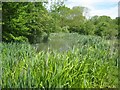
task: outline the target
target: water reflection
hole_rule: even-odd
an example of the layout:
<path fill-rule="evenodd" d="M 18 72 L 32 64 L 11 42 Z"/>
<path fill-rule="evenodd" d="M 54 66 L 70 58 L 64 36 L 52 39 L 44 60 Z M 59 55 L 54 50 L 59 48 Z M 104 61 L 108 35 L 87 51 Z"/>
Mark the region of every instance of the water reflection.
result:
<path fill-rule="evenodd" d="M 67 33 L 52 33 L 51 32 L 50 37 L 48 42 L 39 43 L 35 45 L 35 46 L 38 52 L 39 51 L 48 51 L 48 49 L 51 50 L 55 50 L 61 52 L 71 50 L 74 48 L 72 47 L 78 45 L 78 43 L 80 36 L 79 37 L 78 33 L 71 33 L 73 34 Z"/>
<path fill-rule="evenodd" d="M 50 40 L 52 41 L 48 41 L 47 43 L 39 43 L 35 44 L 35 48 L 37 49 L 37 52 L 42 51 L 54 50 L 57 51 L 61 52 L 71 50 L 73 46 L 72 43 L 69 42 L 64 40 Z"/>

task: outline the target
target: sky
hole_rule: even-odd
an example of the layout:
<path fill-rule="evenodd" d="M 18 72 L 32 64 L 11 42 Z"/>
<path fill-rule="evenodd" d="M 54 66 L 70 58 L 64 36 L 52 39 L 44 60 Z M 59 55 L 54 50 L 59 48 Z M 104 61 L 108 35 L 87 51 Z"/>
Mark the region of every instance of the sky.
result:
<path fill-rule="evenodd" d="M 65 3 L 66 6 L 70 8 L 72 8 L 74 6 L 80 6 L 87 7 L 89 10 L 87 14 L 86 15 L 88 18 L 96 15 L 100 16 L 104 15 L 109 16 L 113 19 L 117 17 L 118 17 L 118 4 L 119 0 L 66 0 Z"/>

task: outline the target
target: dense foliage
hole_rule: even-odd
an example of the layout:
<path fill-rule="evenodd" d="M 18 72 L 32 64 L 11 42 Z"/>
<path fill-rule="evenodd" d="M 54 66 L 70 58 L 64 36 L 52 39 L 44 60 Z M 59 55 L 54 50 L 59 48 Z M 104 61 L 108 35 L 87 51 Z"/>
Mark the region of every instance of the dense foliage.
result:
<path fill-rule="evenodd" d="M 69 8 L 65 6 L 64 2 L 53 2 L 49 8 L 47 8 L 47 3 L 40 2 L 34 3 L 36 2 L 2 2 L 2 38 L 3 42 L 0 45 L 0 57 L 2 62 L 0 62 L 0 67 L 2 67 L 2 70 L 0 74 L 0 86 L 3 88 L 105 88 L 107 87 L 114 88 L 118 87 L 118 52 L 117 48 L 119 45 L 116 38 L 120 38 L 120 33 L 118 29 L 120 25 L 119 18 L 112 19 L 108 16 L 94 16 L 90 18 L 86 18 L 85 14 L 87 9 L 86 7 L 76 6 L 72 8 Z"/>
<path fill-rule="evenodd" d="M 86 7 L 82 7 L 78 6 L 74 7 L 71 9 L 65 6 L 64 3 L 64 2 L 59 3 L 55 3 L 51 4 L 51 6 L 49 10 L 46 8 L 47 6 L 48 5 L 41 2 L 37 3 L 33 2 L 3 2 L 2 5 L 3 23 L 3 33 L 2 35 L 3 41 L 8 41 L 6 42 L 13 41 L 18 41 L 23 42 L 27 41 L 31 43 L 34 43 L 43 41 L 47 41 L 50 33 L 53 32 L 69 32 L 71 33 L 76 32 L 80 34 L 89 35 L 97 35 L 103 37 L 107 37 L 105 38 L 110 39 L 113 37 L 119 37 L 118 30 L 118 18 L 114 19 L 112 19 L 108 16 L 95 16 L 88 19 L 84 16 L 83 15 L 86 11 Z"/>
<path fill-rule="evenodd" d="M 50 31 L 50 25 L 49 25 L 51 21 L 51 17 L 48 14 L 48 12 L 42 4 L 41 2 L 37 3 L 32 3 L 24 2 L 25 3 L 8 2 L 10 3 L 6 2 L 8 3 L 3 3 L 2 9 L 3 8 L 2 12 L 3 16 L 3 41 L 23 41 L 21 42 L 26 41 L 28 41 L 32 43 L 37 42 L 39 36 L 39 40 L 40 38 L 44 38 L 42 36 L 43 33 L 48 33 L 48 28 Z M 39 41 L 41 41 L 40 39 Z"/>
<path fill-rule="evenodd" d="M 12 88 L 18 87 L 25 88 L 27 87 L 32 88 L 107 88 L 105 87 L 112 88 L 117 88 L 118 80 L 118 58 L 117 49 L 112 43 L 111 45 L 109 41 L 107 42 L 99 37 L 87 36 L 77 36 L 76 38 L 79 42 L 76 43 L 75 47 L 74 47 L 70 50 L 61 52 L 57 52 L 57 51 L 52 49 L 52 50 L 46 52 L 44 51 L 37 52 L 35 48 L 29 44 L 10 43 L 8 44 L 4 43 L 0 45 L 2 48 L 2 86 L 3 88 L 7 87 Z M 50 38 L 57 37 L 52 35 L 52 37 Z M 75 39 L 73 34 L 73 40 Z M 66 38 L 65 36 L 64 39 Z"/>

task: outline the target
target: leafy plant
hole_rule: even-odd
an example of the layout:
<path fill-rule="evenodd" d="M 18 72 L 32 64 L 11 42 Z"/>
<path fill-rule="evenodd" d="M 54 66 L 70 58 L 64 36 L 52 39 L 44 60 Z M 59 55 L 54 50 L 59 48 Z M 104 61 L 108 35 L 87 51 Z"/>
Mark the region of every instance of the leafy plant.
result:
<path fill-rule="evenodd" d="M 109 44 L 105 43 L 105 40 L 102 39 L 97 37 L 88 37 L 90 36 L 85 37 L 79 36 L 79 37 L 81 41 L 79 41 L 78 45 L 74 46 L 74 48 L 65 52 L 58 52 L 54 50 L 46 51 L 42 51 L 36 52 L 36 50 L 32 45 L 25 43 L 27 44 L 13 43 L 4 43 L 0 44 L 2 47 L 2 88 L 103 88 L 107 87 L 112 88 L 117 88 L 118 86 L 118 71 L 117 73 L 118 67 L 116 63 L 118 59 L 117 53 L 117 49 L 116 48 L 111 56 Z M 84 43 L 87 42 L 86 44 Z"/>

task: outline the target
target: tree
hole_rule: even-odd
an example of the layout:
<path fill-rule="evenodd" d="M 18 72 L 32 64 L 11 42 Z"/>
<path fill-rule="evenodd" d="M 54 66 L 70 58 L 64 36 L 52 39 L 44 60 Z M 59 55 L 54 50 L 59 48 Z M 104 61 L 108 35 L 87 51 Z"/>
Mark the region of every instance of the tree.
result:
<path fill-rule="evenodd" d="M 45 8 L 41 2 L 37 3 L 25 2 L 6 2 L 8 3 L 3 3 L 3 12 L 2 10 L 3 16 L 3 36 L 2 34 L 3 41 L 23 41 L 21 42 L 25 41 L 29 41 L 31 43 L 36 43 L 41 41 L 40 39 L 42 35 L 43 32 L 49 33 L 49 22 L 51 21 L 51 17 L 48 15 L 48 11 Z"/>
<path fill-rule="evenodd" d="M 60 5 L 56 11 L 56 16 L 57 14 L 56 21 L 57 23 L 55 24 L 59 24 L 56 26 L 60 27 L 60 30 L 58 31 L 63 32 L 69 32 L 68 29 L 69 29 L 68 20 L 68 15 L 70 10 L 71 9 L 67 7 L 64 5 L 61 6 Z M 70 23 L 70 22 L 69 21 L 69 23 Z"/>
<path fill-rule="evenodd" d="M 95 31 L 95 26 L 91 20 L 87 20 L 84 24 L 83 30 L 84 28 L 84 34 L 87 35 L 94 35 Z"/>
<path fill-rule="evenodd" d="M 90 19 L 93 24 L 96 25 L 100 22 L 99 21 L 98 18 L 100 17 L 96 15 L 90 18 Z"/>
<path fill-rule="evenodd" d="M 113 21 L 114 22 L 114 26 L 117 31 L 117 38 L 120 39 L 120 17 L 116 17 Z"/>
<path fill-rule="evenodd" d="M 75 7 L 73 7 L 70 11 L 68 17 L 67 16 L 68 23 L 67 23 L 70 28 L 69 31 L 72 32 L 80 32 L 81 28 L 82 30 L 81 26 L 82 28 L 81 24 L 82 26 L 85 21 L 85 17 L 83 16 L 84 8 L 85 7 L 81 7 L 77 6 Z"/>
<path fill-rule="evenodd" d="M 115 37 L 117 34 L 116 24 L 114 23 L 112 19 L 108 16 L 102 16 L 98 17 L 99 18 L 95 21 L 98 22 L 94 25 L 96 25 L 96 29 L 95 34 L 103 37 L 104 35 L 105 37 L 110 39 L 111 37 Z"/>
<path fill-rule="evenodd" d="M 4 2 L 2 7 L 3 11 L 2 9 L 3 19 L 2 17 L 3 21 L 3 29 L 2 33 L 3 31 L 2 37 L 3 41 L 8 41 L 19 40 L 23 41 L 24 39 L 26 42 L 27 38 L 26 38 L 22 35 L 20 34 L 23 34 L 23 31 L 24 33 L 29 30 L 28 29 L 27 27 L 26 29 L 24 24 L 27 22 L 24 20 L 25 15 L 26 13 L 24 12 L 21 14 L 24 15 L 24 17 L 18 17 L 22 15 L 19 13 L 20 12 L 19 7 L 22 6 L 21 3 L 17 3 L 11 2 L 7 3 L 9 2 L 6 3 Z M 24 32 L 23 30 L 21 29 L 24 29 Z M 22 27 L 21 25 L 22 23 Z"/>

